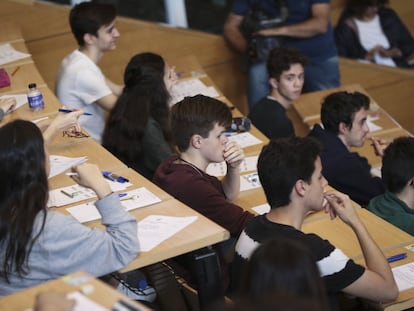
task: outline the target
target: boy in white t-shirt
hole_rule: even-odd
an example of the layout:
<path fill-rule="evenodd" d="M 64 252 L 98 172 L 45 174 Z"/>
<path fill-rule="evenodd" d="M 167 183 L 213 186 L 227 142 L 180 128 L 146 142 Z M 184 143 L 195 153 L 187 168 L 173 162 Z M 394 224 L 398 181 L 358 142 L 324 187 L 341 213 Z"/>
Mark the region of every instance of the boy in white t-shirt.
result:
<path fill-rule="evenodd" d="M 115 84 L 104 76 L 97 64 L 103 56 L 105 52 L 116 48 L 116 40 L 120 35 L 115 25 L 116 11 L 113 5 L 88 2 L 84 2 L 73 7 L 70 13 L 69 20 L 72 32 L 80 47 L 70 54 L 62 61 L 56 82 L 56 87 L 55 91 L 57 96 L 63 105 L 76 109 L 82 109 L 87 113 L 92 114 L 89 116 L 83 116 L 79 119 L 81 124 L 96 141 L 101 142 L 102 133 L 105 125 L 104 110 L 111 110 L 122 91 L 122 86 Z"/>

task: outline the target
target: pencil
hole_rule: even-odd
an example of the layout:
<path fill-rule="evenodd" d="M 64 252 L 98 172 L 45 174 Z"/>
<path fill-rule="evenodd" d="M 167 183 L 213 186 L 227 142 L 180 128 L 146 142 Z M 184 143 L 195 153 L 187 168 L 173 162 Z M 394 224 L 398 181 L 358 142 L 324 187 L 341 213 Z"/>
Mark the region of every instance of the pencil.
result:
<path fill-rule="evenodd" d="M 15 70 L 11 73 L 11 76 L 14 76 L 20 68 L 20 66 L 17 66 Z"/>

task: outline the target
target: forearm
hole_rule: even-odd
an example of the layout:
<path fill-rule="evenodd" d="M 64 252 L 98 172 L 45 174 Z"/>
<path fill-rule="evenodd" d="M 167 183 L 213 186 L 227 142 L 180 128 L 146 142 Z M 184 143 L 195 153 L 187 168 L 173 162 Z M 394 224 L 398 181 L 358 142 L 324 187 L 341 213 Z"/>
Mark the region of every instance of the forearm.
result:
<path fill-rule="evenodd" d="M 123 89 L 123 85 L 119 85 L 115 83 L 108 79 L 105 79 L 106 83 L 111 90 L 114 95 L 118 97 L 121 95 Z"/>
<path fill-rule="evenodd" d="M 276 35 L 292 37 L 301 38 L 307 38 L 315 36 L 321 34 L 325 33 L 327 31 L 328 23 L 322 23 L 318 20 L 310 19 L 303 22 L 295 24 L 272 28 L 270 31 L 271 35 Z"/>
<path fill-rule="evenodd" d="M 393 275 L 389 265 L 385 257 L 380 249 L 370 235 L 365 226 L 360 220 L 359 220 L 352 225 L 351 226 L 356 235 L 362 250 L 366 264 L 366 265 L 369 270 L 373 271 L 383 278 L 390 287 L 395 286 L 395 283 Z"/>
<path fill-rule="evenodd" d="M 228 201 L 233 202 L 238 197 L 240 190 L 240 171 L 239 167 L 234 168 L 228 165 L 227 168 L 227 173 L 225 177 L 223 178 L 222 183 L 223 189 L 225 193 L 226 197 Z"/>
<path fill-rule="evenodd" d="M 239 16 L 232 13 L 230 13 L 225 23 L 224 28 L 224 36 L 225 38 L 234 49 L 240 53 L 244 53 L 246 49 L 247 44 L 245 39 L 239 28 L 242 22 L 244 17 L 243 16 Z"/>

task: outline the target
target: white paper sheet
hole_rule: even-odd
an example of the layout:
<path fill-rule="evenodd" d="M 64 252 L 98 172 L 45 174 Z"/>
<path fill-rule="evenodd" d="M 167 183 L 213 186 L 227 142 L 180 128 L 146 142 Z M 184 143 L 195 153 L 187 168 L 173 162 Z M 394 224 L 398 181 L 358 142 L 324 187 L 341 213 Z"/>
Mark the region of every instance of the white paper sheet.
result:
<path fill-rule="evenodd" d="M 86 156 L 82 157 L 78 157 L 74 158 L 56 155 L 51 155 L 49 156 L 50 166 L 50 170 L 49 177 L 47 178 L 51 178 L 69 169 L 74 166 L 78 165 L 88 160 Z"/>
<path fill-rule="evenodd" d="M 14 98 L 16 101 L 16 105 L 13 111 L 28 103 L 27 95 L 25 94 L 9 94 L 11 95 L 6 95 L 0 96 L 0 99 Z"/>
<path fill-rule="evenodd" d="M 157 203 L 162 200 L 144 187 L 136 189 L 126 192 L 128 194 L 126 196 L 121 198 L 121 203 L 127 211 Z M 91 221 L 101 219 L 101 217 L 93 202 L 87 203 L 68 208 L 67 207 L 67 211 L 75 218 L 82 223 Z"/>
<path fill-rule="evenodd" d="M 240 191 L 244 191 L 261 187 L 261 185 L 257 172 L 256 172 L 240 176 Z"/>
<path fill-rule="evenodd" d="M 71 204 L 82 201 L 88 199 L 97 197 L 96 193 L 92 189 L 86 188 L 77 184 L 69 186 L 56 189 L 49 191 L 49 199 L 47 205 L 49 207 L 55 206 L 58 207 Z M 129 182 L 121 183 L 104 179 L 108 184 L 113 192 L 119 192 L 124 190 L 133 185 Z M 68 195 L 69 193 L 72 197 Z"/>
<path fill-rule="evenodd" d="M 197 78 L 193 78 L 189 79 L 183 80 L 177 82 L 173 87 L 171 91 L 171 106 L 183 99 L 187 96 L 194 96 L 200 94 L 207 96 L 213 97 L 217 97 L 220 95 L 217 91 L 213 86 L 207 87 L 202 81 Z"/>
<path fill-rule="evenodd" d="M 251 146 L 262 143 L 262 141 L 250 133 L 249 132 L 245 132 L 243 133 L 239 133 L 228 137 L 229 141 L 235 141 L 242 147 L 240 148 L 245 148 Z"/>
<path fill-rule="evenodd" d="M 372 132 L 379 131 L 383 129 L 381 126 L 376 125 L 373 121 L 374 120 L 376 120 L 376 118 L 371 118 L 369 115 L 367 118 L 367 125 L 368 127 L 370 132 Z"/>
<path fill-rule="evenodd" d="M 410 263 L 393 268 L 392 269 L 393 274 L 399 290 L 400 292 L 407 289 L 414 287 L 414 262 Z"/>
<path fill-rule="evenodd" d="M 210 163 L 207 167 L 206 172 L 210 175 L 218 177 L 221 176 L 225 176 L 227 172 L 227 166 L 225 162 L 223 161 L 224 162 L 216 163 Z M 257 170 L 257 164 L 258 156 L 250 156 L 252 157 L 248 157 L 244 158 L 244 159 L 240 165 L 240 172 L 242 173 L 250 171 L 254 171 Z"/>
<path fill-rule="evenodd" d="M 4 44 L 0 45 L 0 65 L 1 65 L 15 61 L 26 58 L 31 56 L 31 54 L 24 53 L 19 51 L 15 50 L 11 44 L 7 43 L 8 44 Z"/>
<path fill-rule="evenodd" d="M 141 251 L 149 251 L 187 226 L 196 220 L 198 216 L 184 217 L 177 217 L 157 215 L 150 215 L 139 222 L 138 229 L 138 237 L 141 249 Z"/>
<path fill-rule="evenodd" d="M 257 213 L 260 215 L 262 215 L 268 213 L 270 210 L 270 205 L 266 203 L 267 204 L 263 204 L 253 207 L 252 209 Z"/>

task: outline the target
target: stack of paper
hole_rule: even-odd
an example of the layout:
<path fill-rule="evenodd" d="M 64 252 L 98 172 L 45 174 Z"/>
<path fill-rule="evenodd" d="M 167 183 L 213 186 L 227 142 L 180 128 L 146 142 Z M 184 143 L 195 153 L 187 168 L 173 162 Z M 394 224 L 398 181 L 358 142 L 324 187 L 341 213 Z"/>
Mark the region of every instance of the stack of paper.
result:
<path fill-rule="evenodd" d="M 211 86 L 207 87 L 204 83 L 197 78 L 191 78 L 193 79 L 188 79 L 177 82 L 173 87 L 171 91 L 171 105 L 175 104 L 183 99 L 187 96 L 194 96 L 200 94 L 207 96 L 213 97 L 217 97 L 220 95 L 215 88 Z"/>

